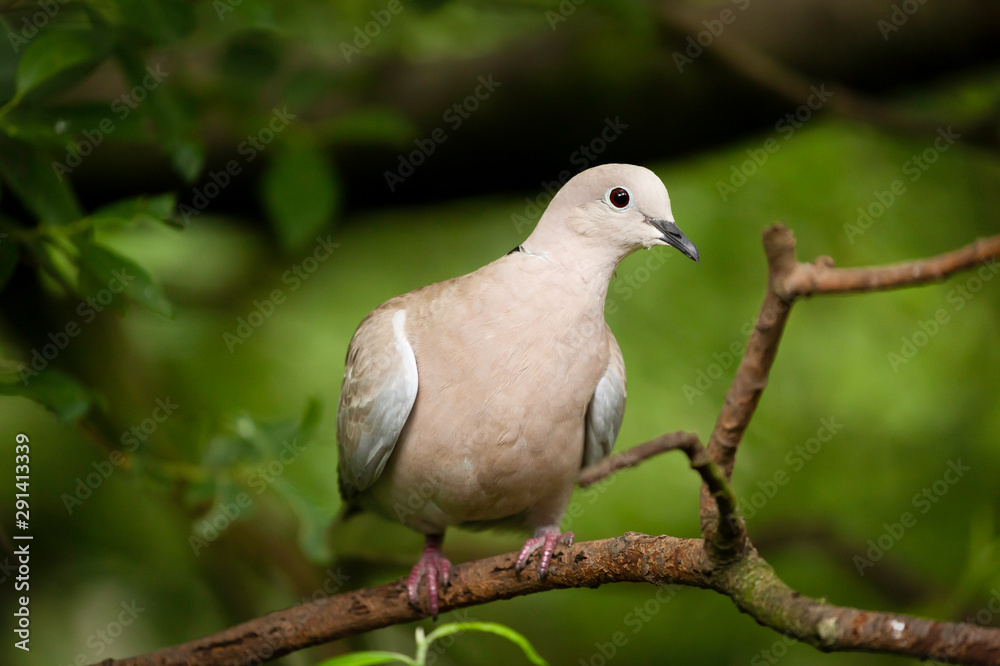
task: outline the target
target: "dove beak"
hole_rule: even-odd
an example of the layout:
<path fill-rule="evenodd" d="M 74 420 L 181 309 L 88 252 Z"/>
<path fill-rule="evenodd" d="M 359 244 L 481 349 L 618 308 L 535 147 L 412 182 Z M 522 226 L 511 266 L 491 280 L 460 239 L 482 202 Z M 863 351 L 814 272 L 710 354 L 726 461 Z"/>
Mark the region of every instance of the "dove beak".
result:
<path fill-rule="evenodd" d="M 659 240 L 665 244 L 674 247 L 686 256 L 695 261 L 700 263 L 699 253 L 696 247 L 677 226 L 674 222 L 668 220 L 654 219 L 650 219 L 648 222 L 663 234 Z"/>

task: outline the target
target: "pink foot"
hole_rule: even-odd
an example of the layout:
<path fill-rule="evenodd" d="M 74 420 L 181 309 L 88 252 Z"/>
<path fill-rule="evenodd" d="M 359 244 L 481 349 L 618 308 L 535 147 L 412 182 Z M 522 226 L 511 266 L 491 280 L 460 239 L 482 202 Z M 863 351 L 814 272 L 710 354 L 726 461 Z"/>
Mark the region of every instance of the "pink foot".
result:
<path fill-rule="evenodd" d="M 430 613 L 436 620 L 438 614 L 439 606 L 439 586 L 448 586 L 450 579 L 450 570 L 451 564 L 441 551 L 443 535 L 427 535 L 422 555 L 412 569 L 407 580 L 407 593 L 410 604 L 417 610 L 421 610 L 419 598 L 419 586 L 421 579 L 427 578 L 428 602 Z"/>
<path fill-rule="evenodd" d="M 569 531 L 561 533 L 558 527 L 551 526 L 537 529 L 534 537 L 527 540 L 520 552 L 516 564 L 516 570 L 520 571 L 524 569 L 531 554 L 542 547 L 542 551 L 538 567 L 539 580 L 547 575 L 548 569 L 555 547 L 559 542 L 570 547 L 574 542 L 574 534 Z"/>

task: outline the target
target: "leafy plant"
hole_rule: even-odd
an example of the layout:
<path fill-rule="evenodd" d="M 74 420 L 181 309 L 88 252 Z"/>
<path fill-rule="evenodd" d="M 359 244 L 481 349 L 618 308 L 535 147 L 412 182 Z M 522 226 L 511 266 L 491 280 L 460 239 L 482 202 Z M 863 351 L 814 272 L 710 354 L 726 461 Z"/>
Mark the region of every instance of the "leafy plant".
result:
<path fill-rule="evenodd" d="M 404 654 L 385 651 L 366 651 L 347 654 L 324 661 L 318 666 L 365 666 L 401 662 L 410 666 L 427 666 L 430 648 L 434 642 L 446 636 L 471 631 L 490 633 L 504 637 L 520 647 L 529 661 L 540 666 L 547 666 L 547 662 L 539 655 L 523 635 L 501 624 L 490 622 L 459 622 L 443 625 L 426 636 L 422 627 L 417 628 L 415 634 L 417 646 L 416 655 L 412 658 Z"/>

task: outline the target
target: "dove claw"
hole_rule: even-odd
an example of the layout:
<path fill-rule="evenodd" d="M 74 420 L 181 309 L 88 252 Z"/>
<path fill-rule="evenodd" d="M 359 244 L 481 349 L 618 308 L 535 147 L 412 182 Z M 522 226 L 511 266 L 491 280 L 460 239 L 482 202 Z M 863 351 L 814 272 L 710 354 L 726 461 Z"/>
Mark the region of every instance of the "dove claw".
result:
<path fill-rule="evenodd" d="M 560 543 L 570 547 L 574 543 L 575 536 L 572 532 L 561 533 L 557 527 L 545 527 L 536 531 L 536 535 L 526 541 L 517 558 L 515 569 L 519 572 L 524 569 L 531 554 L 540 548 L 542 549 L 541 555 L 538 566 L 538 576 L 540 580 L 547 576 L 550 563 L 556 545 Z"/>
<path fill-rule="evenodd" d="M 428 535 L 426 539 L 426 543 L 421 557 L 413 567 L 407 579 L 407 595 L 410 604 L 418 610 L 423 610 L 420 605 L 419 588 L 422 579 L 426 579 L 428 592 L 428 609 L 432 617 L 436 620 L 440 605 L 440 589 L 450 586 L 450 574 L 451 564 L 441 551 L 441 544 L 444 538 L 440 535 Z"/>

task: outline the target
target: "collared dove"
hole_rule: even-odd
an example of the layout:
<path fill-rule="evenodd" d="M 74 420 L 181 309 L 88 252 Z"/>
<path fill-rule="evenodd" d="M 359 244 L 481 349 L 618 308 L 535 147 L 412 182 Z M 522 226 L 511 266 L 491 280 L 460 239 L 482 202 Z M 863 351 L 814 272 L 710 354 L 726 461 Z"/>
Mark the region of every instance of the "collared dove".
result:
<path fill-rule="evenodd" d="M 531 234 L 518 248 L 476 271 L 398 296 L 377 307 L 361 322 L 349 345 L 338 411 L 339 486 L 346 505 L 374 511 L 426 535 L 423 553 L 407 579 L 408 600 L 419 609 L 419 582 L 427 580 L 429 611 L 437 616 L 440 585 L 448 585 L 451 565 L 441 552 L 444 530 L 450 526 L 482 527 L 512 525 L 534 530 L 517 557 L 518 572 L 539 547 L 538 575 L 546 575 L 556 543 L 572 544 L 574 535 L 559 528 L 581 469 L 610 454 L 622 421 L 626 395 L 625 363 L 615 338 L 603 317 L 608 284 L 620 261 L 637 249 L 669 244 L 698 262 L 698 250 L 674 223 L 667 191 L 655 173 L 637 165 L 609 164 L 585 170 L 567 182 L 554 197 Z"/>

